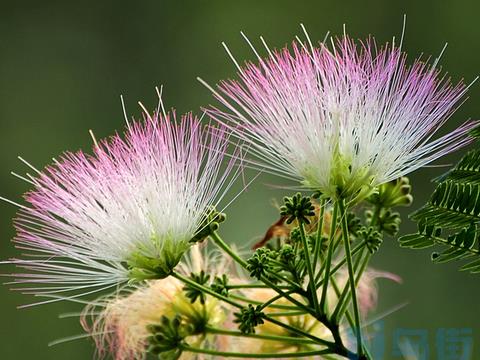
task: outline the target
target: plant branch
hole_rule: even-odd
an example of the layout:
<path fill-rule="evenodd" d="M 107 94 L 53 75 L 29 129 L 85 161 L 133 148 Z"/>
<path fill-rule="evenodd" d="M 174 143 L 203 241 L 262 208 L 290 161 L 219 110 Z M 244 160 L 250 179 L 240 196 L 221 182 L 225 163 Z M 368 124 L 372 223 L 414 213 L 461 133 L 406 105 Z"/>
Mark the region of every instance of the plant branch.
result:
<path fill-rule="evenodd" d="M 299 223 L 299 227 L 304 251 L 308 274 L 309 276 L 309 281 L 308 286 L 310 290 L 310 294 L 312 305 L 315 310 L 317 314 L 321 314 L 318 299 L 317 293 L 315 285 L 315 280 L 314 271 L 311 260 L 311 256 L 307 239 L 306 237 L 304 225 L 302 221 L 298 221 Z"/>
<path fill-rule="evenodd" d="M 338 205 L 335 203 L 333 212 L 332 216 L 332 220 L 330 232 L 327 255 L 325 262 L 325 267 L 324 284 L 322 290 L 321 298 L 319 306 L 323 313 L 326 313 L 326 300 L 329 278 L 330 280 L 330 271 L 333 253 L 334 248 L 334 244 L 333 244 L 335 236 L 337 224 L 338 209 Z"/>
<path fill-rule="evenodd" d="M 346 208 L 345 207 L 345 200 L 341 198 L 338 202 L 340 212 L 342 233 L 345 250 L 345 256 L 347 261 L 347 265 L 349 278 L 350 289 L 352 298 L 354 318 L 355 322 L 355 328 L 354 330 L 356 334 L 357 344 L 357 351 L 360 358 L 363 352 L 362 336 L 361 331 L 360 316 L 358 306 L 356 291 L 356 284 L 354 271 L 352 262 L 352 258 L 348 228 Z"/>
<path fill-rule="evenodd" d="M 244 337 L 275 341 L 288 342 L 314 345 L 318 345 L 317 342 L 310 339 L 305 339 L 298 337 L 275 335 L 263 334 L 251 333 L 247 334 L 242 332 L 216 328 L 208 326 L 204 330 L 209 333 L 238 337 Z"/>
<path fill-rule="evenodd" d="M 281 353 L 251 353 L 231 352 L 219 351 L 207 349 L 203 349 L 190 346 L 182 343 L 179 347 L 180 350 L 200 354 L 205 354 L 224 357 L 233 358 L 248 358 L 252 359 L 271 358 L 295 358 L 327 354 L 331 354 L 333 352 L 328 349 L 323 350 L 307 351 L 303 352 Z"/>
<path fill-rule="evenodd" d="M 316 269 L 318 262 L 321 256 L 322 246 L 322 240 L 323 230 L 324 218 L 326 202 L 323 198 L 320 203 L 320 210 L 318 223 L 316 235 L 316 239 L 314 247 L 314 271 L 315 273 Z"/>

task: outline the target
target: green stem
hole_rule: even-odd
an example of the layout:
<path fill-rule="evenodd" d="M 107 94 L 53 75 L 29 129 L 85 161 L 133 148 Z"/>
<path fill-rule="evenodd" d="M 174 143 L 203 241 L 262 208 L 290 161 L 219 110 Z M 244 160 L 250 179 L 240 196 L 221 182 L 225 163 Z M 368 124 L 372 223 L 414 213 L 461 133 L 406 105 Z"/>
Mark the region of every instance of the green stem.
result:
<path fill-rule="evenodd" d="M 218 234 L 217 232 L 213 232 L 210 236 L 217 246 L 218 246 L 224 251 L 231 257 L 246 270 L 248 265 L 246 261 L 239 257 L 228 244 L 225 243 Z M 293 298 L 282 290 L 281 288 L 264 277 L 259 280 L 261 281 L 270 288 L 274 290 L 295 305 L 308 312 L 312 313 L 311 309 L 307 306 L 299 301 Z"/>
<path fill-rule="evenodd" d="M 372 216 L 372 221 L 371 219 L 370 225 L 371 227 L 375 227 L 379 219 L 382 208 L 382 206 L 375 205 L 374 210 L 374 212 Z"/>
<path fill-rule="evenodd" d="M 316 271 L 316 267 L 319 260 L 321 256 L 323 228 L 324 221 L 325 207 L 325 199 L 322 199 L 320 203 L 320 209 L 316 238 L 314 249 L 314 272 Z"/>
<path fill-rule="evenodd" d="M 345 315 L 350 326 L 352 329 L 354 326 L 354 321 L 349 311 L 347 310 L 345 313 Z M 334 278 L 332 278 L 332 285 L 334 289 L 337 296 L 337 297 L 340 296 L 340 290 Z M 367 359 L 372 359 L 372 357 L 369 351 L 365 345 L 363 347 L 364 354 L 366 355 Z"/>
<path fill-rule="evenodd" d="M 260 339 L 275 341 L 288 342 L 306 344 L 314 345 L 318 344 L 314 341 L 309 339 L 304 339 L 299 337 L 295 337 L 276 335 L 262 334 L 252 333 L 248 334 L 237 331 L 216 328 L 208 326 L 204 330 L 209 333 L 238 337 L 244 337 Z"/>
<path fill-rule="evenodd" d="M 241 309 L 245 307 L 244 306 L 231 299 L 230 297 L 226 297 L 222 295 L 217 293 L 211 289 L 200 284 L 194 281 L 187 277 L 176 272 L 172 272 L 172 276 L 185 283 L 197 289 L 197 290 L 205 292 L 205 293 L 217 298 L 233 306 Z"/>
<path fill-rule="evenodd" d="M 275 317 L 283 317 L 294 316 L 298 316 L 308 314 L 304 311 L 288 311 L 284 312 L 273 312 L 269 313 L 270 316 Z"/>
<path fill-rule="evenodd" d="M 351 299 L 351 295 L 349 291 L 349 284 L 347 283 L 342 293 L 341 298 L 338 303 L 333 316 L 336 320 L 337 319 L 339 323 L 348 307 L 349 303 Z M 355 282 L 357 287 L 362 275 L 366 265 L 365 257 L 361 267 L 360 262 L 362 259 L 365 248 L 363 248 L 361 253 L 357 258 L 354 265 L 354 273 L 356 273 Z"/>
<path fill-rule="evenodd" d="M 279 294 L 265 303 L 264 303 L 260 301 L 250 299 L 243 296 L 231 294 L 229 297 L 245 302 L 250 303 L 256 305 L 262 305 L 261 309 L 268 307 L 287 310 L 298 310 L 298 307 L 289 305 L 277 304 L 272 304 L 272 302 L 276 301 L 282 298 L 283 298 L 283 296 Z"/>
<path fill-rule="evenodd" d="M 266 285 L 262 284 L 238 284 L 234 285 L 227 285 L 226 288 L 230 289 L 228 290 L 245 289 L 257 289 L 270 288 Z M 284 287 L 287 288 L 289 287 Z"/>
<path fill-rule="evenodd" d="M 247 262 L 239 256 L 238 255 L 237 253 L 232 250 L 232 248 L 225 243 L 218 234 L 218 233 L 214 231 L 210 235 L 210 236 L 217 246 L 218 246 L 237 262 L 239 264 L 245 269 L 247 269 Z"/>
<path fill-rule="evenodd" d="M 312 302 L 313 307 L 318 314 L 320 314 L 320 310 L 317 293 L 315 285 L 315 279 L 313 266 L 312 266 L 310 250 L 305 232 L 304 224 L 299 220 L 299 227 L 303 246 L 304 250 L 307 269 L 309 277 L 309 281 L 308 285 L 310 290 L 310 294 Z"/>
<path fill-rule="evenodd" d="M 285 329 L 291 332 L 310 339 L 316 342 L 317 344 L 326 346 L 332 348 L 336 347 L 337 344 L 324 340 L 320 338 L 298 328 L 292 326 L 286 323 L 284 323 L 265 314 L 264 319 Z"/>
<path fill-rule="evenodd" d="M 195 282 L 187 277 L 175 272 L 172 272 L 172 276 L 185 283 L 193 287 L 227 303 L 233 306 L 241 309 L 241 308 L 245 307 L 235 301 L 231 299 L 221 295 L 206 287 Z M 291 326 L 283 323 L 265 314 L 264 319 L 268 321 L 286 329 L 290 331 L 310 339 L 321 345 L 334 346 L 335 344 L 329 342 L 321 339 L 315 336 L 305 332 L 300 329 Z"/>
<path fill-rule="evenodd" d="M 289 293 L 285 292 L 276 285 L 267 279 L 263 277 L 260 279 L 267 285 L 274 290 L 280 295 L 291 302 L 291 303 L 295 305 L 301 309 L 304 310 L 313 315 L 315 315 L 315 312 L 310 308 L 306 305 L 289 295 Z"/>
<path fill-rule="evenodd" d="M 269 271 L 269 275 L 280 281 L 282 281 L 286 283 L 291 285 L 291 288 L 297 289 L 299 291 L 304 291 L 302 287 L 299 286 L 299 284 L 277 273 Z M 273 263 L 275 263 L 275 261 L 269 260 Z M 277 287 L 281 288 L 281 287 L 277 285 Z"/>
<path fill-rule="evenodd" d="M 207 349 L 196 348 L 185 344 L 181 344 L 178 348 L 184 351 L 201 354 L 205 354 L 224 357 L 231 358 L 248 358 L 252 359 L 271 358 L 295 358 L 313 356 L 327 354 L 331 354 L 332 352 L 330 349 L 300 352 L 286 353 L 249 353 L 233 352 L 219 351 Z"/>
<path fill-rule="evenodd" d="M 319 306 L 323 313 L 326 313 L 326 299 L 331 266 L 333 252 L 334 248 L 334 244 L 333 244 L 335 236 L 337 224 L 338 205 L 335 203 L 332 217 L 332 221 L 330 231 L 329 241 L 328 246 L 327 257 L 325 262 L 325 266 L 324 285 L 322 289 L 321 301 Z"/>
<path fill-rule="evenodd" d="M 345 200 L 341 198 L 338 202 L 340 212 L 342 233 L 345 250 L 345 256 L 347 260 L 347 265 L 349 277 L 350 288 L 352 297 L 353 309 L 355 324 L 355 328 L 354 330 L 356 334 L 357 344 L 357 351 L 360 358 L 363 353 L 363 349 L 361 329 L 360 318 L 356 293 L 355 275 L 353 269 L 352 258 L 348 228 L 347 217 L 345 206 Z"/>
<path fill-rule="evenodd" d="M 262 304 L 261 309 L 268 308 L 266 307 L 272 306 L 270 307 L 279 306 L 278 304 L 274 304 L 274 302 L 280 300 L 283 296 L 280 294 L 278 294 Z M 298 310 L 298 308 L 289 306 L 287 305 L 290 309 L 293 309 Z M 290 294 L 292 292 L 294 291 L 292 290 L 286 293 Z"/>
<path fill-rule="evenodd" d="M 344 258 L 339 262 L 331 269 L 330 274 L 331 275 L 335 274 L 337 271 L 341 269 L 346 262 L 346 258 Z M 352 256 L 354 256 L 366 246 L 366 242 L 362 242 L 362 243 L 357 245 L 352 251 Z M 318 288 L 324 283 L 324 279 L 323 279 L 316 283 L 316 287 Z M 317 276 L 317 282 L 319 279 L 319 276 Z"/>

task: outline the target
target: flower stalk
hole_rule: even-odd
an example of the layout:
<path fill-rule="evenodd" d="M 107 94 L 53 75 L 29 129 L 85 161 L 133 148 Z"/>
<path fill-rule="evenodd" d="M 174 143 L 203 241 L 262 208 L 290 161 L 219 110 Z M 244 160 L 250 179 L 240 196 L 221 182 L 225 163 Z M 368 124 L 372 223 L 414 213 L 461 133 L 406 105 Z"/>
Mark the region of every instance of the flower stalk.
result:
<path fill-rule="evenodd" d="M 347 216 L 345 204 L 345 200 L 341 199 L 338 203 L 341 221 L 341 225 L 343 241 L 345 249 L 345 254 L 348 272 L 348 279 L 350 287 L 351 297 L 352 295 L 353 312 L 355 324 L 355 328 L 353 329 L 355 333 L 357 342 L 357 352 L 360 358 L 363 354 L 363 344 L 361 328 L 360 317 L 357 298 L 356 293 L 356 286 L 355 273 L 353 267 L 351 250 L 350 245 L 350 241 L 347 220 Z"/>

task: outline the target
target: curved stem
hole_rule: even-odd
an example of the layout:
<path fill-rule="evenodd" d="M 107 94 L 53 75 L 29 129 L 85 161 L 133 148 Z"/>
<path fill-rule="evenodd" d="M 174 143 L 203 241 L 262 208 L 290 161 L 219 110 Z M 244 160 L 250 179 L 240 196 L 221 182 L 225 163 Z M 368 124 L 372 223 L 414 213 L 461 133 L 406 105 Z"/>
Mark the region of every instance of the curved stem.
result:
<path fill-rule="evenodd" d="M 260 334 L 254 333 L 246 334 L 239 331 L 235 331 L 223 329 L 216 328 L 207 326 L 205 329 L 208 333 L 223 335 L 238 337 L 244 337 L 275 341 L 288 342 L 297 343 L 295 344 L 300 344 L 319 345 L 314 341 L 309 339 L 305 339 L 298 337 L 282 336 L 278 335 Z"/>
<path fill-rule="evenodd" d="M 233 251 L 231 247 L 226 244 L 220 237 L 217 232 L 213 231 L 210 235 L 210 236 L 217 246 L 218 246 L 237 262 L 240 265 L 245 269 L 247 269 L 247 262 L 239 256 L 238 255 L 237 253 Z"/>
<path fill-rule="evenodd" d="M 350 299 L 349 284 L 347 283 L 344 288 L 341 294 L 338 298 L 337 304 L 334 311 L 331 318 L 340 323 L 344 312 L 348 306 Z M 362 248 L 361 252 L 356 259 L 354 267 L 354 272 L 357 272 L 361 259 L 362 259 L 365 248 Z M 357 286 L 361 275 L 361 274 L 357 274 L 356 281 Z M 332 283 L 333 285 L 333 278 Z M 353 257 L 353 252 L 352 255 Z"/>
<path fill-rule="evenodd" d="M 321 350 L 300 352 L 286 353 L 246 353 L 234 352 L 218 351 L 214 350 L 197 348 L 184 344 L 183 344 L 178 347 L 183 351 L 202 354 L 226 357 L 231 358 L 248 358 L 252 359 L 271 358 L 295 358 L 311 356 L 327 354 L 333 353 L 330 349 Z"/>
<path fill-rule="evenodd" d="M 235 307 L 239 308 L 243 308 L 243 306 L 235 301 L 227 297 L 223 296 L 204 286 L 199 284 L 192 280 L 176 272 L 172 272 L 172 276 L 185 283 L 193 287 L 208 294 L 221 300 Z M 297 328 L 281 322 L 265 314 L 264 319 L 270 322 L 286 329 L 292 332 L 310 339 L 321 345 L 325 345 L 331 347 L 335 347 L 336 344 L 329 342 L 308 333 L 302 330 Z"/>
<path fill-rule="evenodd" d="M 322 339 L 296 327 L 294 327 L 288 324 L 281 322 L 280 321 L 269 316 L 270 315 L 266 315 L 265 314 L 264 319 L 285 329 L 291 332 L 310 339 L 316 342 L 317 344 L 322 345 L 333 348 L 337 346 L 337 344 Z"/>
<path fill-rule="evenodd" d="M 355 276 L 353 268 L 352 258 L 348 228 L 347 217 L 345 206 L 345 200 L 341 198 L 338 202 L 340 212 L 342 233 L 345 250 L 345 256 L 347 261 L 347 265 L 349 277 L 348 282 L 349 280 L 351 294 L 352 298 L 353 309 L 355 324 L 355 331 L 357 343 L 357 351 L 360 358 L 363 352 L 363 348 L 361 331 L 360 316 L 358 306 L 356 291 L 356 285 Z"/>
<path fill-rule="evenodd" d="M 246 261 L 237 255 L 230 246 L 223 241 L 217 232 L 213 232 L 210 236 L 217 246 L 218 246 L 230 256 L 239 264 L 246 270 L 248 265 Z M 312 310 L 309 307 L 297 300 L 293 298 L 282 290 L 279 286 L 273 283 L 264 277 L 263 276 L 260 280 L 269 287 L 274 290 L 295 305 L 308 312 L 312 314 Z"/>
<path fill-rule="evenodd" d="M 260 301 L 250 299 L 243 296 L 232 294 L 228 296 L 230 297 L 237 300 L 249 303 L 256 305 L 261 305 L 261 309 L 268 307 L 287 310 L 298 310 L 298 307 L 289 305 L 277 304 L 273 304 L 273 302 L 283 298 L 283 296 L 279 294 L 277 295 L 273 298 L 264 303 Z"/>
<path fill-rule="evenodd" d="M 281 296 L 280 294 L 273 297 L 264 303 L 262 304 L 261 309 L 263 309 L 270 306 L 273 307 L 275 306 L 274 302 L 277 301 L 282 298 L 282 294 Z M 290 291 L 286 293 L 290 293 L 292 291 Z M 291 309 L 292 307 L 290 306 L 289 308 Z M 297 310 L 298 310 L 298 308 L 294 308 Z"/>
<path fill-rule="evenodd" d="M 305 311 L 297 310 L 299 311 L 295 311 L 277 312 L 273 312 L 269 313 L 269 316 L 274 317 L 282 317 L 295 316 L 299 316 L 307 314 Z"/>
<path fill-rule="evenodd" d="M 354 321 L 349 311 L 347 310 L 345 313 L 345 315 L 350 326 L 352 329 L 354 326 Z M 337 297 L 340 296 L 340 290 L 334 278 L 332 278 L 332 285 L 337 296 Z M 368 349 L 364 343 L 363 349 L 364 353 L 368 360 L 373 359 Z"/>
<path fill-rule="evenodd" d="M 266 289 L 270 288 L 266 285 L 262 284 L 234 284 L 232 285 L 227 285 L 226 288 L 230 290 L 245 289 L 258 289 L 263 288 L 261 289 L 268 288 Z"/>

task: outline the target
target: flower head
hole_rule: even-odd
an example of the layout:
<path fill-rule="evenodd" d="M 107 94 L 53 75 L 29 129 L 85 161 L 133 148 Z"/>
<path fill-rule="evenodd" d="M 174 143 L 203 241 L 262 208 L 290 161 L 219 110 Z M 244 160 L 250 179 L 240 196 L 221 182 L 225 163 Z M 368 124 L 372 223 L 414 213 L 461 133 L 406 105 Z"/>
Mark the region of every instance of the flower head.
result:
<path fill-rule="evenodd" d="M 239 68 L 239 80 L 228 80 L 218 83 L 217 90 L 210 88 L 228 111 L 210 108 L 209 113 L 219 121 L 232 127 L 238 137 L 245 141 L 255 158 L 250 160 L 252 165 L 299 182 L 306 188 L 320 191 L 330 197 L 350 198 L 367 194 L 372 188 L 405 175 L 470 142 L 468 132 L 477 122 L 466 123 L 449 134 L 432 141 L 430 139 L 455 111 L 468 88 L 461 82 L 454 84 L 436 68 L 438 59 L 431 65 L 418 58 L 412 65 L 407 65 L 407 55 L 395 44 L 378 47 L 373 39 L 358 43 L 346 35 L 333 41 L 331 48 L 321 42 L 317 48 L 296 42 L 292 47 L 273 52 L 267 48 L 269 55 L 266 59 L 259 58 L 258 65 L 250 62 Z"/>
<path fill-rule="evenodd" d="M 16 282 L 37 285 L 26 290 L 39 296 L 58 298 L 73 298 L 117 285 L 133 278 L 142 280 L 167 276 L 191 244 L 191 239 L 207 225 L 204 221 L 218 204 L 226 189 L 238 172 L 232 172 L 233 160 L 223 167 L 228 134 L 220 127 L 205 128 L 199 119 L 189 113 L 177 120 L 175 113 L 163 116 L 155 112 L 154 115 L 144 114 L 144 121 L 129 123 L 124 137 L 116 135 L 95 145 L 93 155 L 88 155 L 83 152 L 67 153 L 31 180 L 35 188 L 25 196 L 29 206 L 22 206 L 15 223 L 17 231 L 15 242 L 18 247 L 30 251 L 34 257 L 9 261 L 28 271 L 16 276 Z"/>

